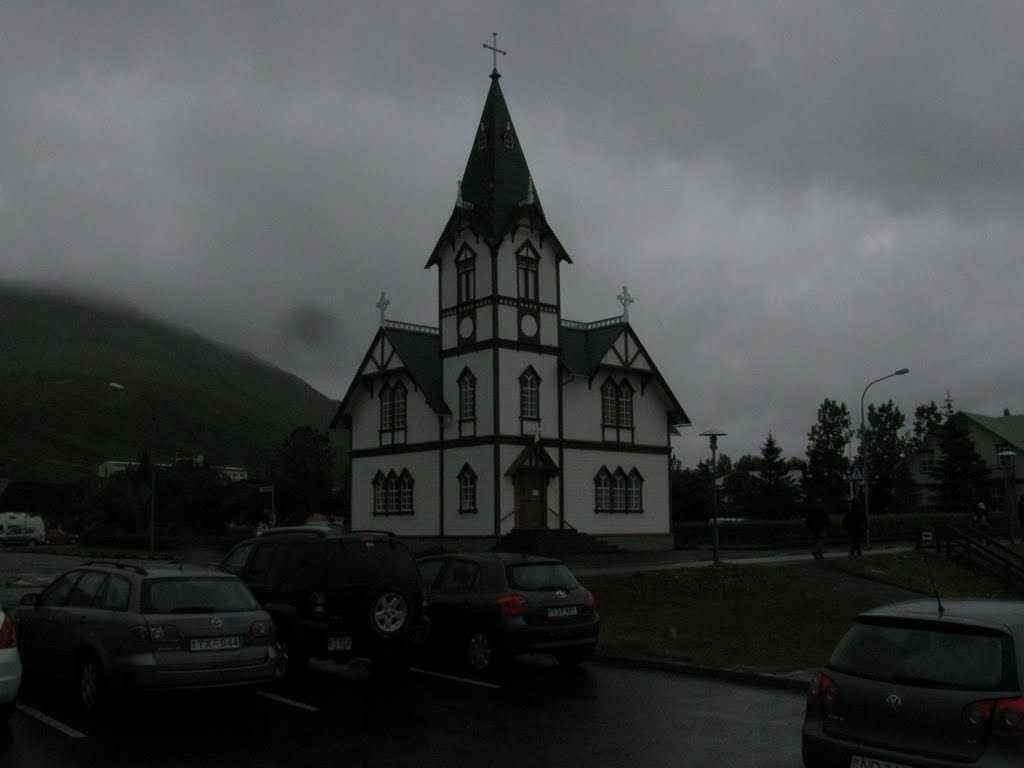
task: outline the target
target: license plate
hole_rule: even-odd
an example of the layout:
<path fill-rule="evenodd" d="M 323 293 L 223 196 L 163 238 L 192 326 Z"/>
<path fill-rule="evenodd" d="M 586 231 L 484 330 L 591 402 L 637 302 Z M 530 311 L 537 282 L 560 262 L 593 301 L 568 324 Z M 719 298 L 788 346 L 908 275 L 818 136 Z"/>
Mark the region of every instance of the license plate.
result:
<path fill-rule="evenodd" d="M 887 761 L 853 755 L 850 762 L 850 768 L 912 768 L 904 764 L 895 763 Z"/>
<path fill-rule="evenodd" d="M 196 652 L 205 651 L 231 650 L 240 648 L 240 638 L 237 636 L 229 636 L 225 637 L 197 638 L 190 639 L 190 651 Z"/>
<path fill-rule="evenodd" d="M 575 616 L 578 614 L 578 606 L 569 606 L 567 607 L 560 607 L 548 608 L 547 612 L 548 618 L 553 618 Z"/>
<path fill-rule="evenodd" d="M 349 651 L 352 649 L 352 638 L 348 636 L 342 636 L 340 637 L 328 637 L 327 644 L 327 648 L 328 652 Z"/>

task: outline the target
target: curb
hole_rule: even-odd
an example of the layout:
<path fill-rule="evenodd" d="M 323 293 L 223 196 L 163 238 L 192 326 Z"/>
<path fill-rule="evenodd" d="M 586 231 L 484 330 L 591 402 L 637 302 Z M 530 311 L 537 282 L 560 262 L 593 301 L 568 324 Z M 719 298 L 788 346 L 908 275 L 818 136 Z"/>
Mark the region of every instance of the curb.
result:
<path fill-rule="evenodd" d="M 715 668 L 664 659 L 638 656 L 629 656 L 598 652 L 593 656 L 593 661 L 611 666 L 632 669 L 643 669 L 668 672 L 775 689 L 805 692 L 810 682 L 811 671 L 788 674 L 770 674 L 738 669 Z"/>

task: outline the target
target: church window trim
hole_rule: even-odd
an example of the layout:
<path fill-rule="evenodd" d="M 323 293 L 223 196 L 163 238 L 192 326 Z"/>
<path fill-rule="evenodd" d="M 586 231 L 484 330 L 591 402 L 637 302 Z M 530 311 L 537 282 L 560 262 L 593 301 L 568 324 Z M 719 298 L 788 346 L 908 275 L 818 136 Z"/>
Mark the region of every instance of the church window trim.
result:
<path fill-rule="evenodd" d="M 404 469 L 398 479 L 399 496 L 398 513 L 410 515 L 413 514 L 413 493 L 414 481 L 408 469 Z"/>
<path fill-rule="evenodd" d="M 477 476 L 468 463 L 464 464 L 457 476 L 459 492 L 459 505 L 458 510 L 460 514 L 474 514 L 478 512 L 477 501 Z"/>
<path fill-rule="evenodd" d="M 477 143 L 477 149 L 485 149 L 488 143 L 486 130 L 483 122 L 480 123 L 479 133 Z"/>
<path fill-rule="evenodd" d="M 613 378 L 607 377 L 601 387 L 601 423 L 605 442 L 634 443 L 634 431 L 635 425 L 633 400 L 635 391 L 628 379 L 624 378 L 618 384 Z"/>
<path fill-rule="evenodd" d="M 391 468 L 386 475 L 380 469 L 375 475 L 372 482 L 373 488 L 373 512 L 374 516 L 399 515 L 414 515 L 414 479 L 407 468 L 403 468 L 400 474 Z"/>
<path fill-rule="evenodd" d="M 626 512 L 631 513 L 643 513 L 643 477 L 636 468 L 633 468 L 627 478 L 627 486 L 626 493 L 627 497 L 626 506 Z"/>
<path fill-rule="evenodd" d="M 460 305 L 474 301 L 476 297 L 475 272 L 476 253 L 465 246 L 456 258 L 457 301 Z"/>
<path fill-rule="evenodd" d="M 594 478 L 595 498 L 595 513 L 643 514 L 643 476 L 634 466 L 628 474 L 619 466 L 612 472 L 603 465 Z"/>
<path fill-rule="evenodd" d="M 514 148 L 514 138 L 511 130 L 507 130 L 504 132 L 503 139 L 505 148 Z"/>
<path fill-rule="evenodd" d="M 632 429 L 634 425 L 633 400 L 634 391 L 628 380 L 624 379 L 618 388 L 617 425 L 621 428 Z"/>
<path fill-rule="evenodd" d="M 528 366 L 526 370 L 519 376 L 520 394 L 520 422 L 540 422 L 540 412 L 539 393 L 541 379 L 532 366 Z"/>
<path fill-rule="evenodd" d="M 476 376 L 466 367 L 462 372 L 457 380 L 459 392 L 459 418 L 460 422 L 468 422 L 475 421 L 477 413 L 476 410 Z"/>
<path fill-rule="evenodd" d="M 626 508 L 626 488 L 627 480 L 625 472 L 619 467 L 612 476 L 611 490 L 612 496 L 612 512 L 625 512 Z"/>
<path fill-rule="evenodd" d="M 381 389 L 379 394 L 380 410 L 380 421 L 379 432 L 381 445 L 389 444 L 404 443 L 406 439 L 408 417 L 407 410 L 408 390 L 403 382 L 399 381 L 393 384 L 385 384 Z"/>
<path fill-rule="evenodd" d="M 399 382 L 392 388 L 392 428 L 396 430 L 404 430 L 407 426 L 407 390 L 403 383 Z"/>
<path fill-rule="evenodd" d="M 386 432 L 393 429 L 392 393 L 392 389 L 389 384 L 385 384 L 381 389 L 379 394 L 380 410 L 380 428 L 381 432 Z"/>
<path fill-rule="evenodd" d="M 374 515 L 387 514 L 387 502 L 385 482 L 386 484 L 386 478 L 382 471 L 378 471 L 374 477 L 372 483 L 374 491 L 373 511 Z"/>
<path fill-rule="evenodd" d="M 618 412 L 618 387 L 610 377 L 604 382 L 601 389 L 602 403 L 602 425 L 608 427 L 613 427 L 617 426 Z"/>
<path fill-rule="evenodd" d="M 602 467 L 594 479 L 595 497 L 595 512 L 611 512 L 611 474 L 606 467 Z"/>

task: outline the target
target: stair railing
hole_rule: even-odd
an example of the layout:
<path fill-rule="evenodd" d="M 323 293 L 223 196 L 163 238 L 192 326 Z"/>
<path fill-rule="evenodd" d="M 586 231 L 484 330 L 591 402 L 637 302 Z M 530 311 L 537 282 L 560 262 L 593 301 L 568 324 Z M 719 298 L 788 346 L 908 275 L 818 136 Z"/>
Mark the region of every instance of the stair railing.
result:
<path fill-rule="evenodd" d="M 553 516 L 557 524 L 554 528 L 563 528 L 578 532 L 576 528 L 571 523 L 560 518 L 557 512 L 551 508 L 548 508 L 549 519 Z"/>
<path fill-rule="evenodd" d="M 952 559 L 961 558 L 966 560 L 976 567 L 998 578 L 1014 590 L 1024 592 L 1024 557 L 995 539 L 984 533 L 967 531 L 950 525 L 936 526 L 937 547 L 944 548 L 947 556 Z"/>

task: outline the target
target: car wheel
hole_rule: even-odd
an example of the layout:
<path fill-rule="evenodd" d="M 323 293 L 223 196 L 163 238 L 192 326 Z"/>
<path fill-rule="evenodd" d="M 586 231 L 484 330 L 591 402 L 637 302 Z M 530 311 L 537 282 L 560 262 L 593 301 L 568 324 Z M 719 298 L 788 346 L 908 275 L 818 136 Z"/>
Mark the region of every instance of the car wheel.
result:
<path fill-rule="evenodd" d="M 579 666 L 582 662 L 590 660 L 593 656 L 595 650 L 593 646 L 589 646 L 582 648 L 574 648 L 570 650 L 561 651 L 555 654 L 555 658 L 561 666 L 569 668 Z"/>
<path fill-rule="evenodd" d="M 481 628 L 471 631 L 467 639 L 465 649 L 465 662 L 470 669 L 476 672 L 490 671 L 498 667 L 500 659 L 490 634 Z"/>
<path fill-rule="evenodd" d="M 408 622 L 409 616 L 409 609 L 408 602 L 404 594 L 397 590 L 389 589 L 379 594 L 371 605 L 370 616 L 374 631 L 381 637 L 392 637 L 403 630 Z"/>
<path fill-rule="evenodd" d="M 83 712 L 87 714 L 92 714 L 101 710 L 104 703 L 105 689 L 104 675 L 102 666 L 95 654 L 89 653 L 83 659 L 79 667 L 79 703 Z"/>
<path fill-rule="evenodd" d="M 275 671 L 275 679 L 279 681 L 294 680 L 300 677 L 308 668 L 308 657 L 301 653 L 287 635 L 279 635 L 276 640 L 277 662 L 277 667 Z"/>

